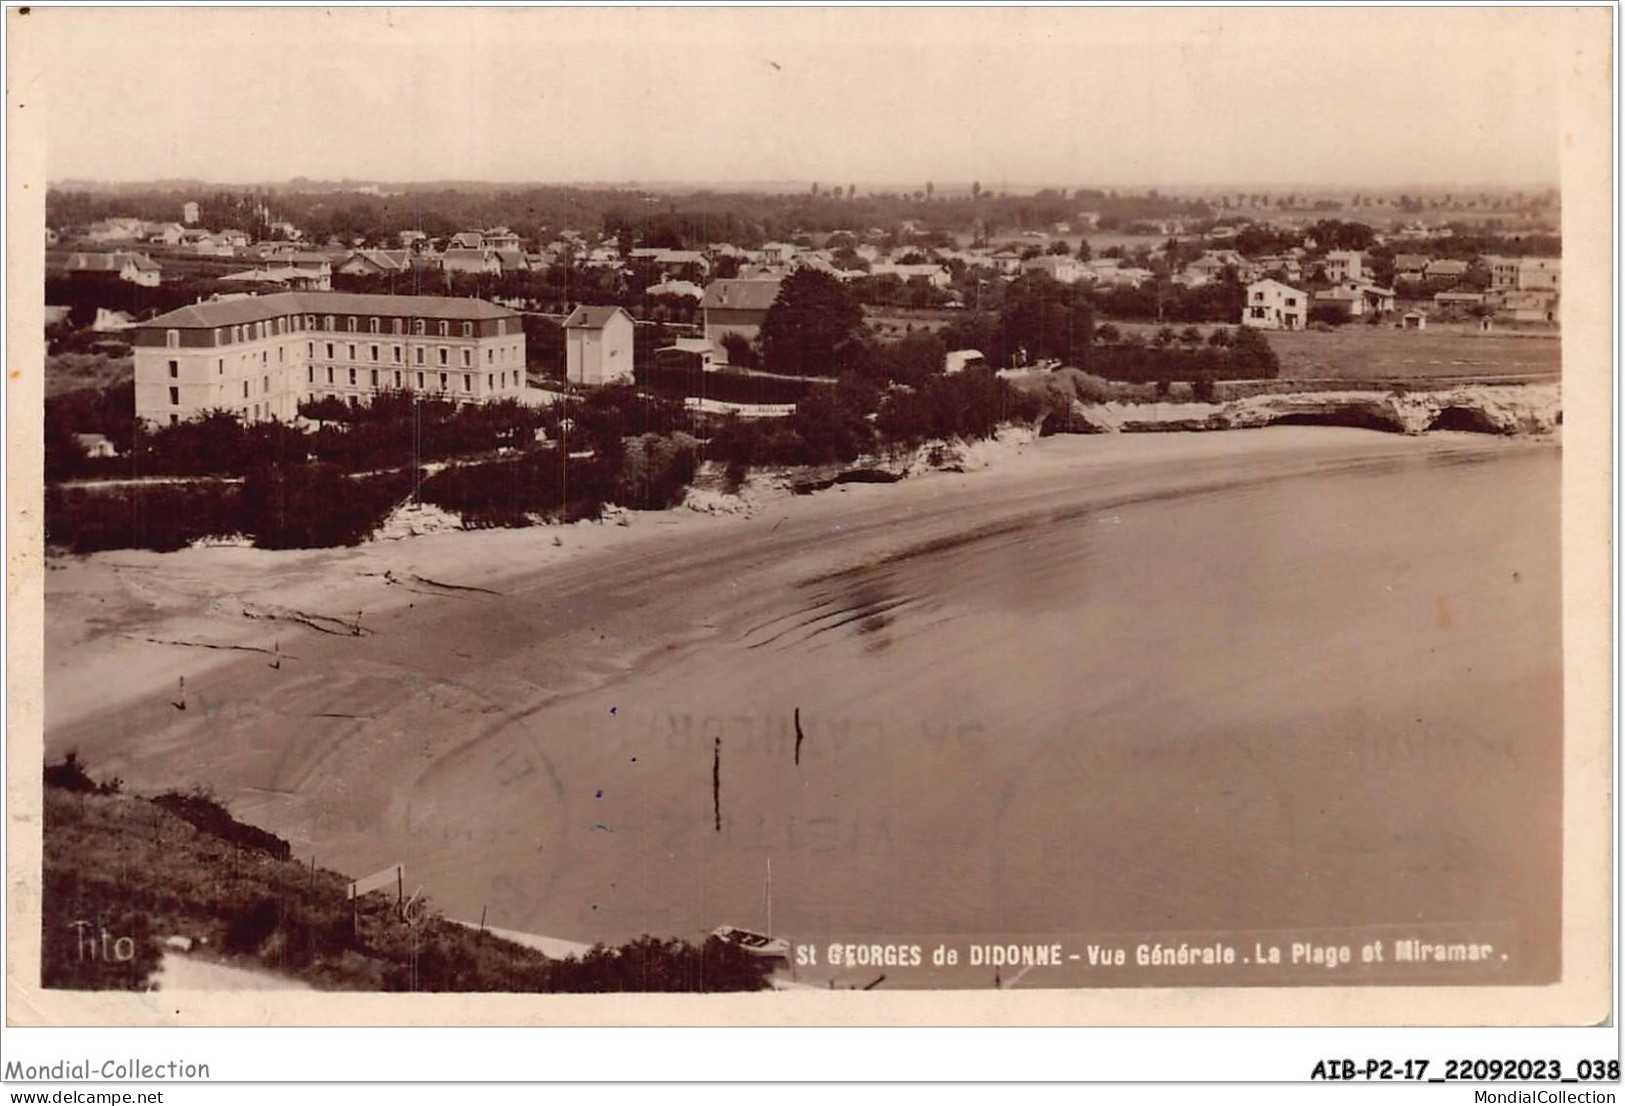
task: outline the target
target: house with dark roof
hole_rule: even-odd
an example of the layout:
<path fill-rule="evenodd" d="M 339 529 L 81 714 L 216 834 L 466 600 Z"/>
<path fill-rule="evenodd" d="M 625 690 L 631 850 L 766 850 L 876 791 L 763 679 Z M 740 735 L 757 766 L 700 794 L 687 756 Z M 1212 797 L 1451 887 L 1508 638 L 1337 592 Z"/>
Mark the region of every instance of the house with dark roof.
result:
<path fill-rule="evenodd" d="M 1470 268 L 1467 262 L 1453 259 L 1437 259 L 1429 261 L 1424 270 L 1425 276 L 1429 279 L 1454 278 L 1463 278 Z"/>
<path fill-rule="evenodd" d="M 500 272 L 504 274 L 529 270 L 531 266 L 528 257 L 522 249 L 516 248 L 502 248 L 492 250 L 498 261 Z"/>
<path fill-rule="evenodd" d="M 753 342 L 757 339 L 769 309 L 778 297 L 781 281 L 777 279 L 725 279 L 714 281 L 707 285 L 699 304 L 704 320 L 703 335 L 721 355 L 725 364 L 726 356 L 723 337 L 731 332 Z"/>
<path fill-rule="evenodd" d="M 277 285 L 285 289 L 319 291 L 329 287 L 327 278 L 307 270 L 291 266 L 274 266 L 268 265 L 225 275 L 219 278 L 222 283 L 227 282 L 242 284 L 260 284 Z"/>
<path fill-rule="evenodd" d="M 586 385 L 600 385 L 633 380 L 635 324 L 632 316 L 619 306 L 578 305 L 565 320 L 566 342 L 566 373 L 568 382 Z"/>
<path fill-rule="evenodd" d="M 440 266 L 445 273 L 481 273 L 495 275 L 501 274 L 501 263 L 495 252 L 481 248 L 447 248 L 440 256 Z"/>
<path fill-rule="evenodd" d="M 334 265 L 333 271 L 341 274 L 363 276 L 396 275 L 408 273 L 411 269 L 409 251 L 403 250 L 356 250 Z"/>
<path fill-rule="evenodd" d="M 1397 253 L 1394 258 L 1394 271 L 1396 279 L 1414 280 L 1421 280 L 1424 276 L 1431 259 L 1427 254 Z"/>
<path fill-rule="evenodd" d="M 47 270 L 69 276 L 111 275 L 121 280 L 147 287 L 157 287 L 161 281 L 162 268 L 145 254 L 126 252 L 77 252 L 47 257 Z"/>

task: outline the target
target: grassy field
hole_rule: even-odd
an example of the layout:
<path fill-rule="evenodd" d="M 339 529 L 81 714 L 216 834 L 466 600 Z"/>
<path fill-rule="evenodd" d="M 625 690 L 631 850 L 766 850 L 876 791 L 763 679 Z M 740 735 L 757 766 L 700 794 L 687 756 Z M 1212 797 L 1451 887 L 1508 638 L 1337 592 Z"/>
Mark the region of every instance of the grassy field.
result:
<path fill-rule="evenodd" d="M 83 389 L 108 387 L 133 379 L 133 358 L 114 358 L 95 353 L 66 353 L 46 356 L 44 382 L 47 397 Z"/>
<path fill-rule="evenodd" d="M 1391 325 L 1375 326 L 1352 324 L 1330 331 L 1265 332 L 1281 361 L 1281 379 L 1371 381 L 1529 377 L 1557 378 L 1561 372 L 1561 344 L 1556 332 L 1503 330 L 1483 333 L 1465 324 L 1436 324 L 1424 332 L 1402 331 Z M 1149 338 L 1159 329 L 1159 324 L 1109 320 L 1119 331 Z M 1210 324 L 1196 325 L 1205 339 L 1216 327 Z M 1175 332 L 1184 331 L 1186 324 L 1172 323 Z"/>
<path fill-rule="evenodd" d="M 1555 333 L 1491 332 L 1434 329 L 1424 332 L 1404 331 L 1388 326 L 1350 325 L 1331 332 L 1273 332 L 1267 337 L 1280 358 L 1282 378 L 1362 380 L 1529 377 L 1557 378 L 1561 373 L 1561 345 Z"/>

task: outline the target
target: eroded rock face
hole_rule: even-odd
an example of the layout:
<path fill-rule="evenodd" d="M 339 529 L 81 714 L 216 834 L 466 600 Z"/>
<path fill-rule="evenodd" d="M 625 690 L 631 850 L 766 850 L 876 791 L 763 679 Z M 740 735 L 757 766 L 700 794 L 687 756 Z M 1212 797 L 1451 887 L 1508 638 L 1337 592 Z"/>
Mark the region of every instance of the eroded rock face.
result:
<path fill-rule="evenodd" d="M 1414 435 L 1437 429 L 1513 435 L 1551 434 L 1561 421 L 1560 384 L 1530 385 L 1472 385 L 1437 391 L 1395 392 L 1355 391 L 1267 394 L 1220 403 L 1085 404 L 1074 400 L 1070 418 L 1046 417 L 1045 433 L 1067 433 L 1203 431 L 1256 428 L 1273 425 L 1325 425 L 1348 426 Z"/>

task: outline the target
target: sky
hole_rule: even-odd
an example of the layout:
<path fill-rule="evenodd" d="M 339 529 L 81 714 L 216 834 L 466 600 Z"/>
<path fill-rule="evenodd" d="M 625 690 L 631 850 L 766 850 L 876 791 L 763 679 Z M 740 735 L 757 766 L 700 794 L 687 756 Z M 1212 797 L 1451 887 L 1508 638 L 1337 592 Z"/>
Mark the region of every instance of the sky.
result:
<path fill-rule="evenodd" d="M 9 11 L 8 67 L 14 101 L 45 110 L 49 179 L 197 179 L 228 184 L 292 179 L 670 182 L 817 181 L 825 185 L 1064 186 L 1272 184 L 1354 186 L 1555 184 L 1574 50 L 1608 50 L 1609 10 L 1507 9 L 797 9 L 35 9 L 26 18 Z"/>

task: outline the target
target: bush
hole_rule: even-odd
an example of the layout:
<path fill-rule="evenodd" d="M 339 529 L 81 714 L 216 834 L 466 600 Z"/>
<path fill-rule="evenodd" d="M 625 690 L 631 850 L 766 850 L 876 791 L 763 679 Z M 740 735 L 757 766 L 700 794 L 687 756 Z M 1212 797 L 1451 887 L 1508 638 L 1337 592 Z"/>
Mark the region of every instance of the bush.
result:
<path fill-rule="evenodd" d="M 705 457 L 725 463 L 727 467 L 726 479 L 731 480 L 737 475 L 741 483 L 753 465 L 792 465 L 812 463 L 813 451 L 797 429 L 786 419 L 743 420 L 731 414 L 711 435 L 705 447 Z"/>
<path fill-rule="evenodd" d="M 727 361 L 730 366 L 743 369 L 754 369 L 760 366 L 760 358 L 756 348 L 746 336 L 740 333 L 729 331 L 722 336 L 721 343 L 727 355 Z"/>
<path fill-rule="evenodd" d="M 1112 397 L 1112 391 L 1108 381 L 1098 376 L 1081 373 L 1069 374 L 1074 394 L 1079 401 L 1088 404 L 1100 404 L 1108 402 Z"/>
<path fill-rule="evenodd" d="M 252 472 L 245 480 L 242 496 L 243 527 L 254 536 L 255 546 L 272 549 L 315 548 L 358 544 L 371 535 L 411 488 L 411 473 L 395 473 L 371 477 L 349 477 L 337 466 L 313 463 L 292 465 L 270 465 Z"/>
<path fill-rule="evenodd" d="M 76 752 L 71 750 L 66 753 L 62 762 L 55 765 L 48 764 L 44 771 L 44 785 L 48 788 L 55 788 L 75 792 L 83 792 L 103 794 L 116 794 L 121 790 L 123 781 L 117 777 L 97 783 L 90 778 Z"/>
<path fill-rule="evenodd" d="M 876 429 L 890 446 L 915 446 L 932 439 L 953 439 L 975 440 L 990 437 L 1001 424 L 1013 421 L 1035 421 L 1044 407 L 1041 397 L 1014 389 L 991 370 L 983 368 L 931 379 L 923 388 L 893 391 L 883 402 L 876 418 Z"/>
<path fill-rule="evenodd" d="M 873 446 L 873 432 L 859 405 L 850 401 L 850 394 L 838 396 L 833 390 L 821 389 L 802 399 L 789 421 L 789 428 L 798 435 L 805 444 L 805 463 L 849 462 Z"/>
<path fill-rule="evenodd" d="M 241 505 L 241 489 L 236 485 L 210 480 L 179 484 L 128 485 L 103 488 L 48 486 L 44 497 L 46 543 L 77 553 L 136 548 L 172 552 L 204 538 L 230 538 L 246 532 Z"/>
<path fill-rule="evenodd" d="M 201 832 L 249 850 L 260 852 L 279 860 L 289 860 L 292 854 L 289 842 L 261 828 L 236 820 L 224 805 L 215 800 L 205 789 L 196 789 L 186 793 L 174 791 L 165 792 L 152 800 L 155 805 L 173 814 Z"/>
<path fill-rule="evenodd" d="M 703 372 L 696 366 L 649 365 L 636 369 L 635 376 L 636 383 L 662 397 L 679 399 L 687 397 L 704 398 L 733 403 L 760 404 L 794 404 L 821 387 L 828 387 L 830 382 L 824 380 L 727 371 Z"/>
<path fill-rule="evenodd" d="M 604 478 L 605 462 L 599 458 L 566 458 L 560 449 L 553 447 L 531 451 L 518 459 L 461 465 L 445 469 L 424 481 L 418 494 L 421 500 L 460 515 L 465 527 L 522 527 L 532 524 L 533 516 L 564 522 L 600 517 L 604 503 L 613 497 L 615 486 Z"/>
<path fill-rule="evenodd" d="M 761 990 L 765 985 L 771 964 L 713 936 L 700 946 L 673 939 L 664 940 L 645 935 L 619 948 L 596 946 L 579 959 L 572 958 L 550 965 L 548 990 L 574 992 L 708 992 Z"/>
<path fill-rule="evenodd" d="M 698 440 L 686 434 L 669 435 L 645 434 L 625 441 L 614 501 L 633 510 L 660 510 L 681 504 L 696 472 L 698 461 Z"/>
<path fill-rule="evenodd" d="M 1238 327 L 1233 336 L 1228 353 L 1228 372 L 1221 378 L 1238 379 L 1272 379 L 1279 376 L 1280 369 L 1278 357 L 1266 338 L 1256 328 Z"/>
<path fill-rule="evenodd" d="M 1308 313 L 1308 318 L 1311 324 L 1320 323 L 1332 327 L 1337 327 L 1347 324 L 1351 319 L 1350 311 L 1347 305 L 1342 303 L 1318 303 L 1311 306 Z"/>

